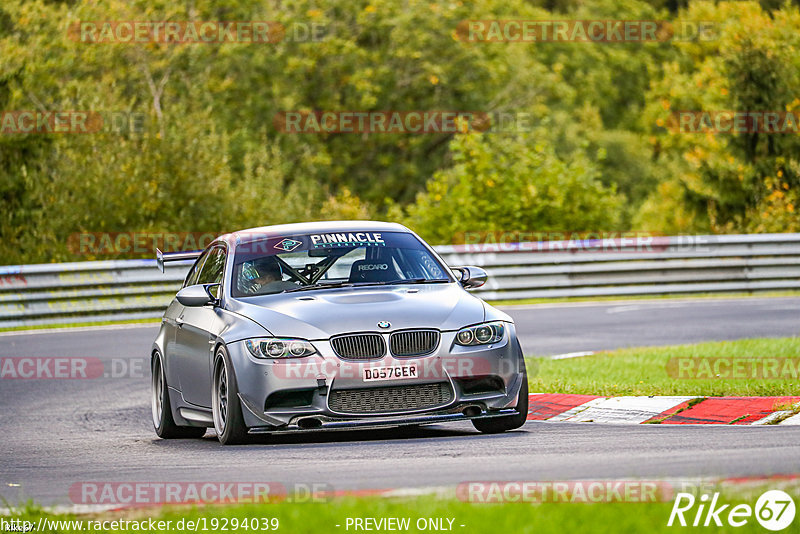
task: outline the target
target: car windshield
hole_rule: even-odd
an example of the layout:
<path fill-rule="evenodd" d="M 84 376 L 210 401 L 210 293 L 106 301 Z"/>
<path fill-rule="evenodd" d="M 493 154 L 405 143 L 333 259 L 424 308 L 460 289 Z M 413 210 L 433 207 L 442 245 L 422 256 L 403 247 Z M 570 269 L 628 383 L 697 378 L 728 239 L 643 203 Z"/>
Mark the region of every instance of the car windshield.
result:
<path fill-rule="evenodd" d="M 251 239 L 236 246 L 231 288 L 233 297 L 242 297 L 335 287 L 402 284 L 441 283 L 454 281 L 449 272 L 413 234 L 399 232 L 378 232 L 356 231 L 277 236 Z"/>

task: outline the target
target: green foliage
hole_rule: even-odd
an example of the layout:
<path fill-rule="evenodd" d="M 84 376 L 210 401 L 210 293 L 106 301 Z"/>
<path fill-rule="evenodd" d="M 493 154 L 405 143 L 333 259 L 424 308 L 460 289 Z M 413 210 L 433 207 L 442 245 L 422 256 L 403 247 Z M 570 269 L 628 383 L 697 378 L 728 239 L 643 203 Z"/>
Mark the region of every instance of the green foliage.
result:
<path fill-rule="evenodd" d="M 726 134 L 676 133 L 665 130 L 672 110 L 800 111 L 800 60 L 800 39 L 795 31 L 800 21 L 800 11 L 795 7 L 787 6 L 770 14 L 753 2 L 724 2 L 717 5 L 697 2 L 691 5 L 687 13 L 692 19 L 715 22 L 717 38 L 706 42 L 680 44 L 681 58 L 665 66 L 665 76 L 654 83 L 647 98 L 649 102 L 644 118 L 655 135 L 652 140 L 657 149 L 656 155 L 672 176 L 664 179 L 672 185 L 659 188 L 643 206 L 638 220 L 660 221 L 665 228 L 674 228 L 673 214 L 663 208 L 664 204 L 682 209 L 684 230 L 707 229 L 716 232 L 770 231 L 775 232 L 798 231 L 800 216 L 796 210 L 800 177 L 797 173 L 800 142 L 796 133 L 739 132 Z"/>
<path fill-rule="evenodd" d="M 447 243 L 464 231 L 508 231 L 609 230 L 615 228 L 618 197 L 597 180 L 597 170 L 587 159 L 578 154 L 568 162 L 559 158 L 551 146 L 527 136 L 512 138 L 498 135 L 469 133 L 457 136 L 452 142 L 453 166 L 436 174 L 408 211 L 407 224 L 435 243 Z"/>

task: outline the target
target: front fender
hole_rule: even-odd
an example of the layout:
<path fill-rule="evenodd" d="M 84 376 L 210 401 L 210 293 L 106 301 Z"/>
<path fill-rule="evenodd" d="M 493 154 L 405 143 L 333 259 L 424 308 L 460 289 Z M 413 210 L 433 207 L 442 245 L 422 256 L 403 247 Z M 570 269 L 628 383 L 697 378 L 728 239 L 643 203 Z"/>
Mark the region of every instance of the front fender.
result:
<path fill-rule="evenodd" d="M 484 320 L 487 322 L 494 321 L 502 321 L 510 323 L 513 323 L 513 319 L 507 314 L 490 305 L 484 301 L 484 308 L 485 316 Z"/>
<path fill-rule="evenodd" d="M 216 336 L 218 343 L 227 345 L 241 340 L 256 337 L 265 337 L 273 335 L 266 327 L 243 315 L 224 309 L 218 309 L 213 334 Z"/>

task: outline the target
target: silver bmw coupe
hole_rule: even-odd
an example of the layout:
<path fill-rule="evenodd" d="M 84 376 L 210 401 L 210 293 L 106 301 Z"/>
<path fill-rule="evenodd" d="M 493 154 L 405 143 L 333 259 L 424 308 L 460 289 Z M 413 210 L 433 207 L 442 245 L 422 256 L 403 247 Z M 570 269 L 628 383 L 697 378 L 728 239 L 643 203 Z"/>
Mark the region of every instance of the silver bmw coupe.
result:
<path fill-rule="evenodd" d="M 197 438 L 213 427 L 221 444 L 243 443 L 251 434 L 430 424 L 468 420 L 481 432 L 494 433 L 518 428 L 525 422 L 528 408 L 528 384 L 523 356 L 511 318 L 467 291 L 484 284 L 488 275 L 478 267 L 448 267 L 432 248 L 403 225 L 382 222 L 346 221 L 291 224 L 250 229 L 219 236 L 204 251 L 158 253 L 158 264 L 163 272 L 164 262 L 195 260 L 182 287 L 167 309 L 152 348 L 152 418 L 157 435 L 163 438 Z"/>

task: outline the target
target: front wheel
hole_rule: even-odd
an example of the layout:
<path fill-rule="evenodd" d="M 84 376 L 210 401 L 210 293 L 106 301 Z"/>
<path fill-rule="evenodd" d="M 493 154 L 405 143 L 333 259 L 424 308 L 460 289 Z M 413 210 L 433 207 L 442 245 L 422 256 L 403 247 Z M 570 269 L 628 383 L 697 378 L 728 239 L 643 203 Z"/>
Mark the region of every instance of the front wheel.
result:
<path fill-rule="evenodd" d="M 521 362 L 523 381 L 519 394 L 517 408 L 518 413 L 514 415 L 482 419 L 476 419 L 472 421 L 474 427 L 479 431 L 483 433 L 501 433 L 507 431 L 513 430 L 520 427 L 526 422 L 527 418 L 529 401 L 528 392 L 528 384 L 527 375 L 524 358 L 521 358 Z"/>
<path fill-rule="evenodd" d="M 214 368 L 212 392 L 212 411 L 215 430 L 219 440 L 223 445 L 240 444 L 246 442 L 248 436 L 246 427 L 244 423 L 235 375 L 229 358 L 224 348 L 220 347 L 218 350 Z"/>
<path fill-rule="evenodd" d="M 201 427 L 188 427 L 175 424 L 172 414 L 166 377 L 162 358 L 160 353 L 155 353 L 151 364 L 152 378 L 151 386 L 152 394 L 151 402 L 153 424 L 157 435 L 163 439 L 200 438 L 205 434 L 206 429 Z"/>

